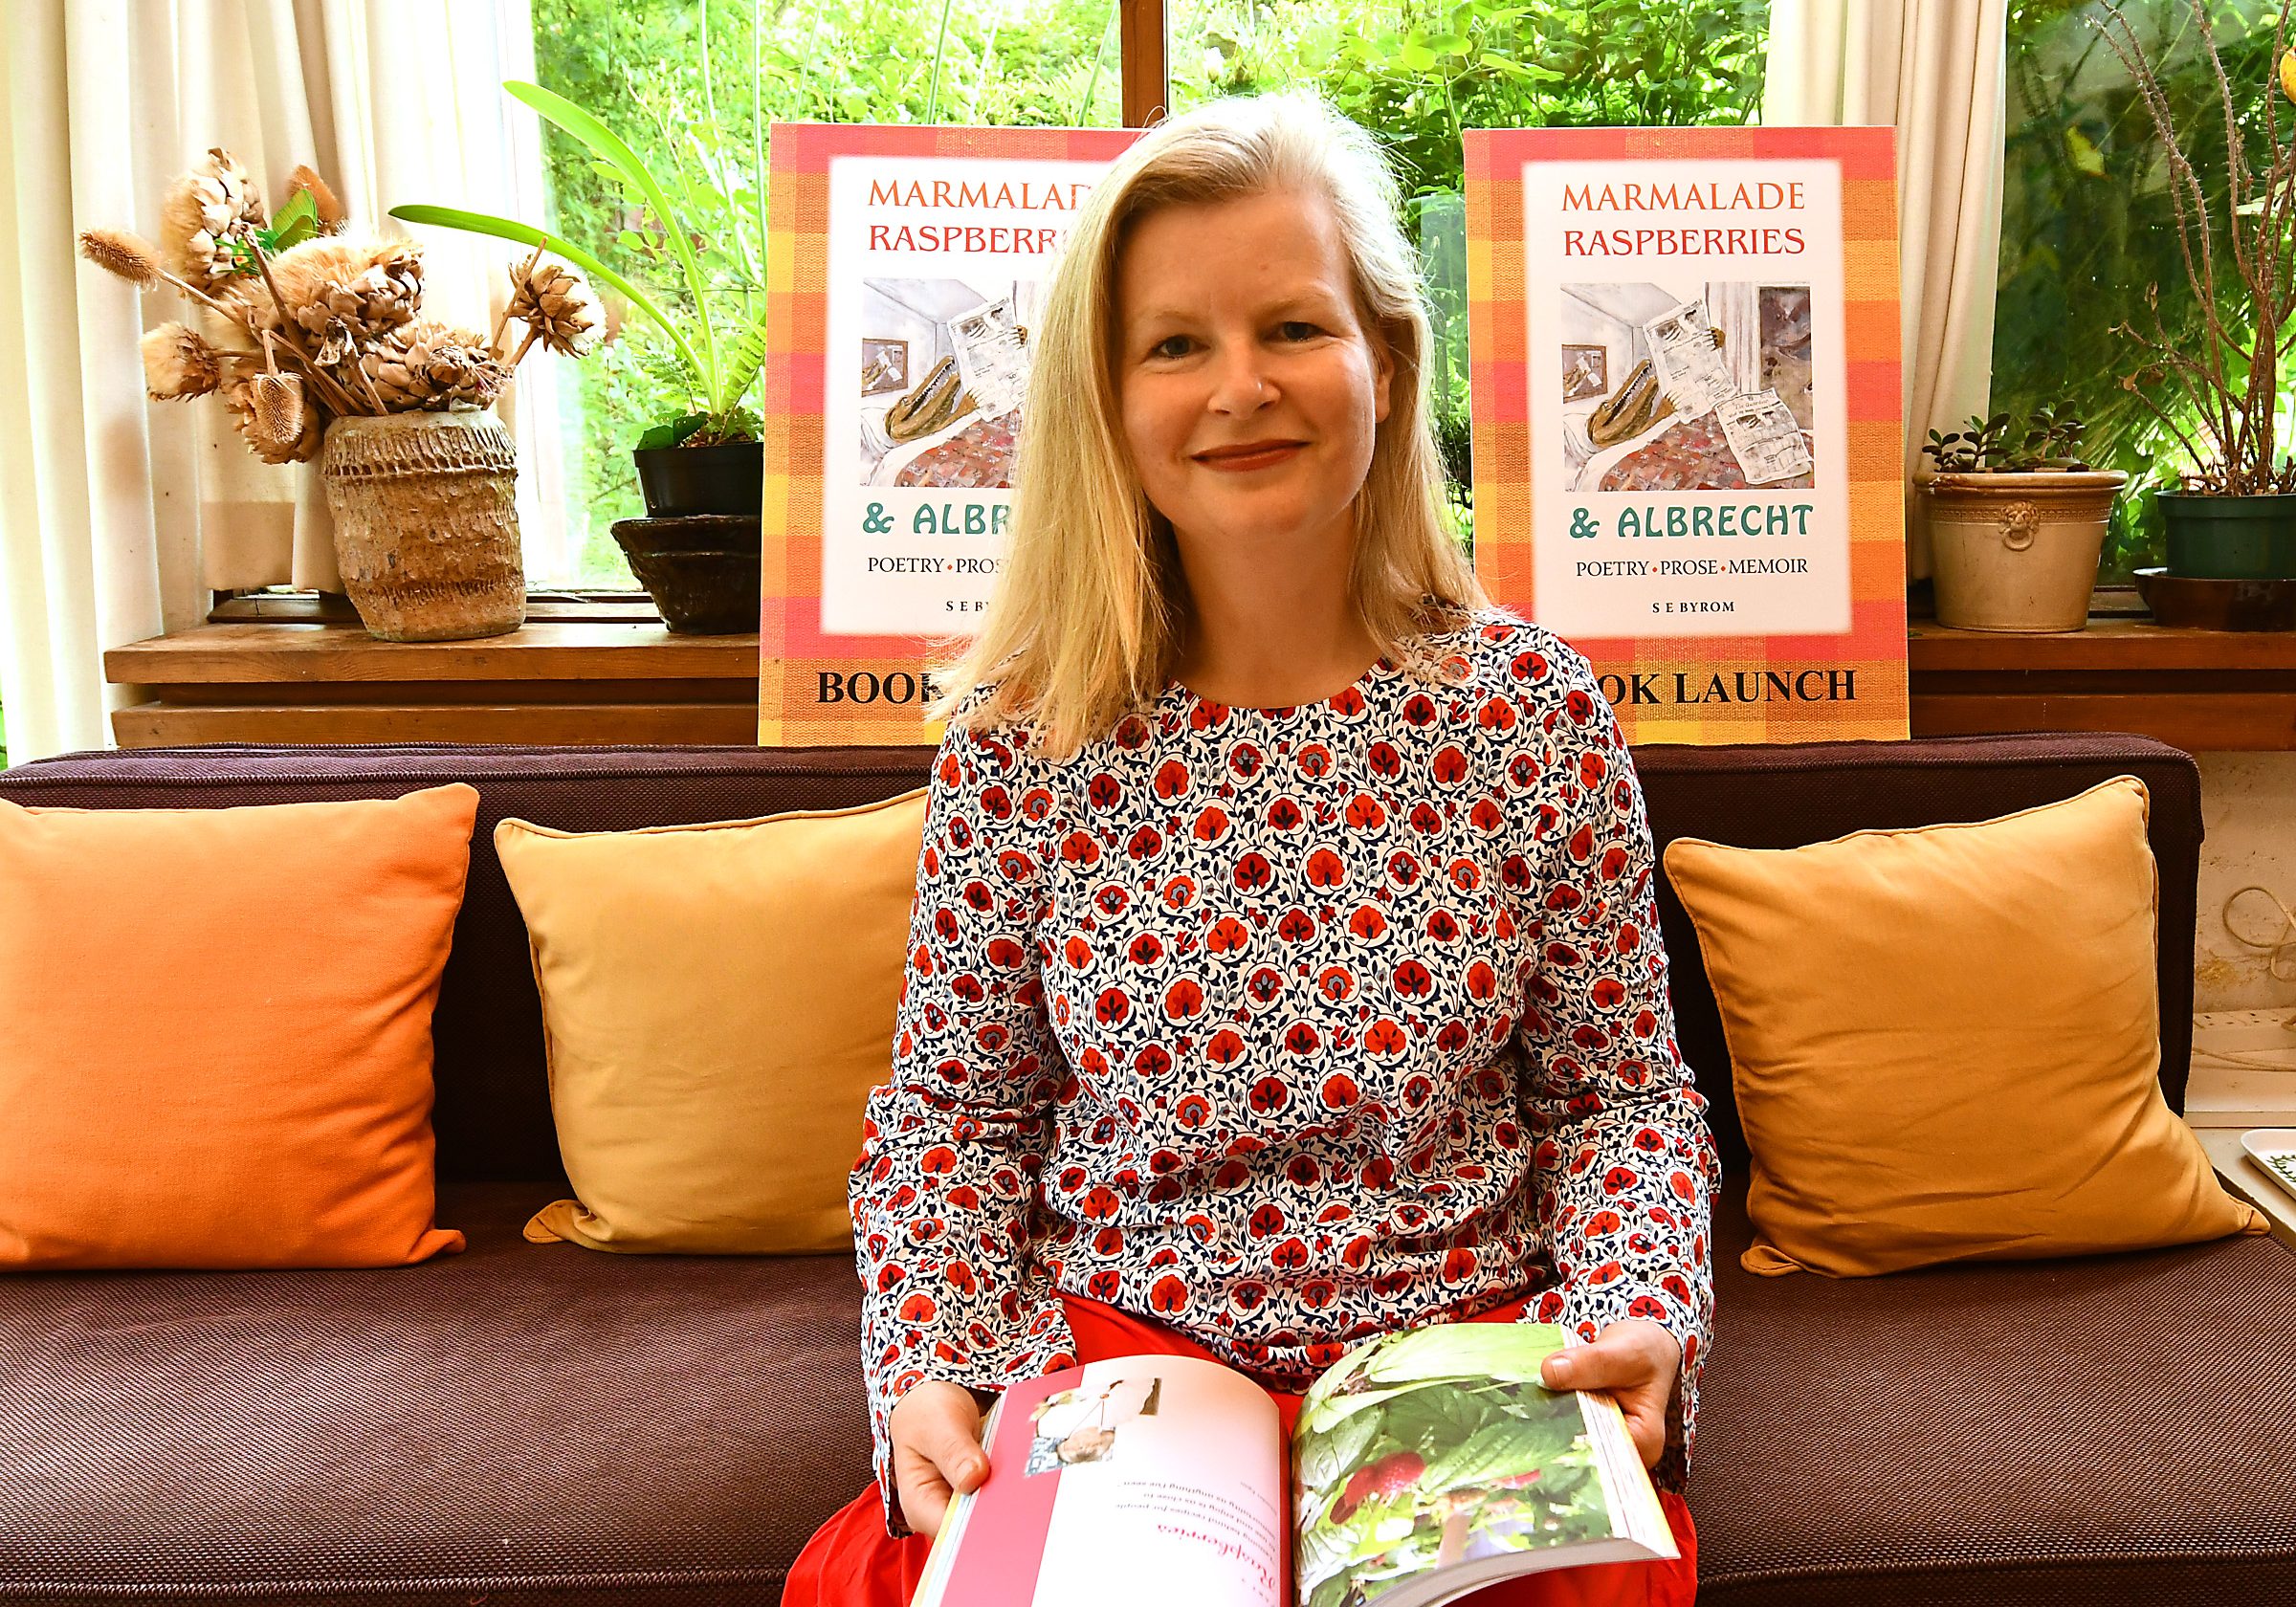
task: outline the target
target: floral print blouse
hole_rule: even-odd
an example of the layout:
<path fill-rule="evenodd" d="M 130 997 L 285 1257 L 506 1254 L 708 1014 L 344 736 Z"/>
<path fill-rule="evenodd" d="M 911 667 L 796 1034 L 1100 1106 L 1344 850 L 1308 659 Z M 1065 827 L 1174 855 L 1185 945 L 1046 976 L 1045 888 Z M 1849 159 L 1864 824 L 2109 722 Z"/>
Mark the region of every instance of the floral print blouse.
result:
<path fill-rule="evenodd" d="M 1026 723 L 976 734 L 950 722 L 931 780 L 891 1079 L 872 1095 L 850 1185 L 875 1461 L 892 1533 L 903 1533 L 890 1465 L 886 1418 L 898 1398 L 926 1378 L 987 1389 L 1074 1363 L 1061 1295 L 1087 1297 L 1174 1327 L 1270 1387 L 1297 1391 L 1354 1342 L 1394 1328 L 1468 1315 L 1535 1294 L 1525 1314 L 1592 1338 L 1609 1321 L 1646 1316 L 1680 1339 L 1682 1442 L 1658 1473 L 1678 1486 L 1695 1427 L 1698 1373 L 1711 1348 L 1710 1199 L 1720 1166 L 1676 1040 L 1653 901 L 1653 851 L 1642 794 L 1613 716 L 1583 659 L 1543 628 L 1490 606 L 1428 642 L 1459 686 L 1431 685 L 1383 657 L 1352 686 L 1315 704 L 1270 709 L 1218 705 L 1173 681 L 1155 703 L 1063 763 L 1042 757 Z"/>

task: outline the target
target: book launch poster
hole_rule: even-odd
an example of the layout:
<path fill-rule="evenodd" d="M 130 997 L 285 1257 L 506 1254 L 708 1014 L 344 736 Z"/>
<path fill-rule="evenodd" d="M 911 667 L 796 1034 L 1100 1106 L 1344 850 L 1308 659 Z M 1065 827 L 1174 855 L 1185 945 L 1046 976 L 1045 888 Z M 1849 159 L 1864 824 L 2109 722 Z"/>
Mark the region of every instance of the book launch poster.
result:
<path fill-rule="evenodd" d="M 1894 136 L 1888 128 L 1733 128 L 1476 130 L 1465 135 L 1477 574 L 1492 596 L 1553 630 L 1587 656 L 1630 741 L 1711 743 L 1905 737 L 1908 728 Z"/>
<path fill-rule="evenodd" d="M 759 742 L 762 745 L 933 745 L 942 725 L 923 722 L 924 665 L 933 641 L 972 631 L 1001 560 L 1028 363 L 1027 339 L 1056 253 L 1092 187 L 1141 131 L 779 123 L 772 126 L 768 216 L 768 343 L 761 389 L 764 428 Z"/>

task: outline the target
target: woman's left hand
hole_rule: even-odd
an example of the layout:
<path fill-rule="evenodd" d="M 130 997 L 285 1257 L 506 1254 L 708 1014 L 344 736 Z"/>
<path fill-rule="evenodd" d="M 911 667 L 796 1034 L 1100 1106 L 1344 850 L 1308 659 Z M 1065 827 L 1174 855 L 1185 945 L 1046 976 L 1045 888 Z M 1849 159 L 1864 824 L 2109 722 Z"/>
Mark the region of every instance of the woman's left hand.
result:
<path fill-rule="evenodd" d="M 1620 1406 L 1645 1466 L 1655 1465 L 1664 1452 L 1667 1440 L 1667 1414 L 1681 1363 L 1681 1345 L 1669 1331 L 1649 1319 L 1629 1318 L 1606 1325 L 1592 1343 L 1574 1345 L 1548 1357 L 1542 1367 L 1541 1384 L 1550 1389 L 1600 1390 L 1608 1393 Z"/>

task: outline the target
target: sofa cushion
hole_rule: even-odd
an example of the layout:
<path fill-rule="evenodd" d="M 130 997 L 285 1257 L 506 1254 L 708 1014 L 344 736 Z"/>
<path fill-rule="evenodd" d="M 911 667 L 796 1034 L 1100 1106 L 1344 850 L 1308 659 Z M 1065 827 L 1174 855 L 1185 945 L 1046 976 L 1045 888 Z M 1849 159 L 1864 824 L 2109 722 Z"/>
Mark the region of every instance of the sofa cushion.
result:
<path fill-rule="evenodd" d="M 125 810 L 0 804 L 0 1268 L 373 1267 L 402 1265 L 462 1248 L 461 1235 L 435 1222 L 431 1020 L 467 873 L 477 790 L 458 781 L 378 801 L 320 801 L 225 809 L 177 805 Z"/>
<path fill-rule="evenodd" d="M 2145 834 L 2148 798 L 2140 781 L 2124 776 L 2066 800 L 1982 822 L 1855 834 L 1790 849 L 1736 848 L 1683 837 L 1666 848 L 1666 872 L 1690 916 L 1727 1031 L 1737 1107 L 1752 1153 L 1748 1206 L 1756 1229 L 1749 1270 L 1857 1276 L 1964 1259 L 2020 1259 L 2176 1244 L 2268 1227 L 2261 1212 L 2226 1195 L 2198 1141 L 2162 1098 L 2154 941 L 2157 874 Z"/>
<path fill-rule="evenodd" d="M 341 1594 L 363 1603 L 552 1603 L 777 1601 L 786 1566 L 814 1527 L 870 1485 L 869 1439 L 858 1368 L 858 1288 L 850 1255 L 778 1258 L 593 1256 L 524 1244 L 519 1226 L 549 1191 L 515 1183 L 447 1186 L 440 1206 L 470 1237 L 465 1254 L 388 1272 L 46 1273 L 0 1280 L 0 1602 L 111 1599 L 165 1585 L 170 1597 Z"/>
<path fill-rule="evenodd" d="M 1688 1493 L 1698 1530 L 1702 1605 L 2018 1607 L 2028 1604 L 2268 1602 L 2296 1599 L 2296 1381 L 2285 1336 L 2296 1328 L 2296 1257 L 2275 1238 L 2230 1238 L 2184 1247 L 2031 1262 L 1933 1267 L 1869 1279 L 1764 1278 L 1740 1269 L 1738 1257 L 1753 1239 L 1741 1186 L 1720 1191 L 1714 1223 L 1717 1340 L 1702 1383 L 1701 1427 Z"/>
<path fill-rule="evenodd" d="M 889 1078 L 920 848 L 926 793 L 920 788 L 884 803 L 745 820 L 574 834 L 510 819 L 496 827 L 495 845 L 527 923 L 545 1019 L 551 1100 L 562 1157 L 578 1198 L 552 1201 L 528 1224 L 527 1237 L 621 1252 L 758 1253 L 850 1251 L 847 1185 L 870 1090 Z"/>

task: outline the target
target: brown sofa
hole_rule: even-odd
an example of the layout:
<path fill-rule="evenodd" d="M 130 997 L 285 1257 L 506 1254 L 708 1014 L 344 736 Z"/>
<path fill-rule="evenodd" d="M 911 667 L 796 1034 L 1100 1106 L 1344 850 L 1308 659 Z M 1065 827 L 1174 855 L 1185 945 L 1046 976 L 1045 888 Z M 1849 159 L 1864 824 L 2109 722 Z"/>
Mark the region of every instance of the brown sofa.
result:
<path fill-rule="evenodd" d="M 856 804 L 920 784 L 930 751 L 411 746 L 220 747 L 64 756 L 0 774 L 0 797 L 35 806 L 206 806 L 381 795 L 463 779 L 483 795 L 468 892 L 436 1014 L 441 1222 L 467 1230 L 470 1251 L 400 1271 L 36 1274 L 0 1278 L 0 1601 L 60 1604 L 310 1596 L 431 1607 L 776 1601 L 788 1560 L 818 1520 L 867 1484 L 854 1272 L 848 1259 L 635 1258 L 522 1243 L 519 1222 L 561 1188 L 522 927 L 490 843 L 504 814 L 587 830 Z M 2274 1240 L 2242 1238 L 2155 1253 L 1941 1269 L 1864 1281 L 1743 1275 L 1745 1162 L 1714 1007 L 1678 907 L 1664 910 L 1685 1048 L 1709 1097 L 1729 1177 L 1715 1226 L 1719 1324 L 1691 1488 L 1708 1602 L 2273 1602 L 2296 1600 L 2296 1261 Z M 2180 1104 L 2187 1067 L 2200 807 L 2189 758 L 2138 737 L 2052 737 L 1761 749 L 1647 749 L 1639 756 L 1656 833 L 1785 847 L 1866 827 L 1980 818 L 2060 798 L 2125 771 L 2149 783 L 2160 872 L 2164 1090 Z M 38 1022 L 12 1022 L 7 1052 L 37 1054 Z M 279 920 L 327 888 L 278 887 Z M 262 876 L 262 866 L 216 865 L 216 877 Z"/>

